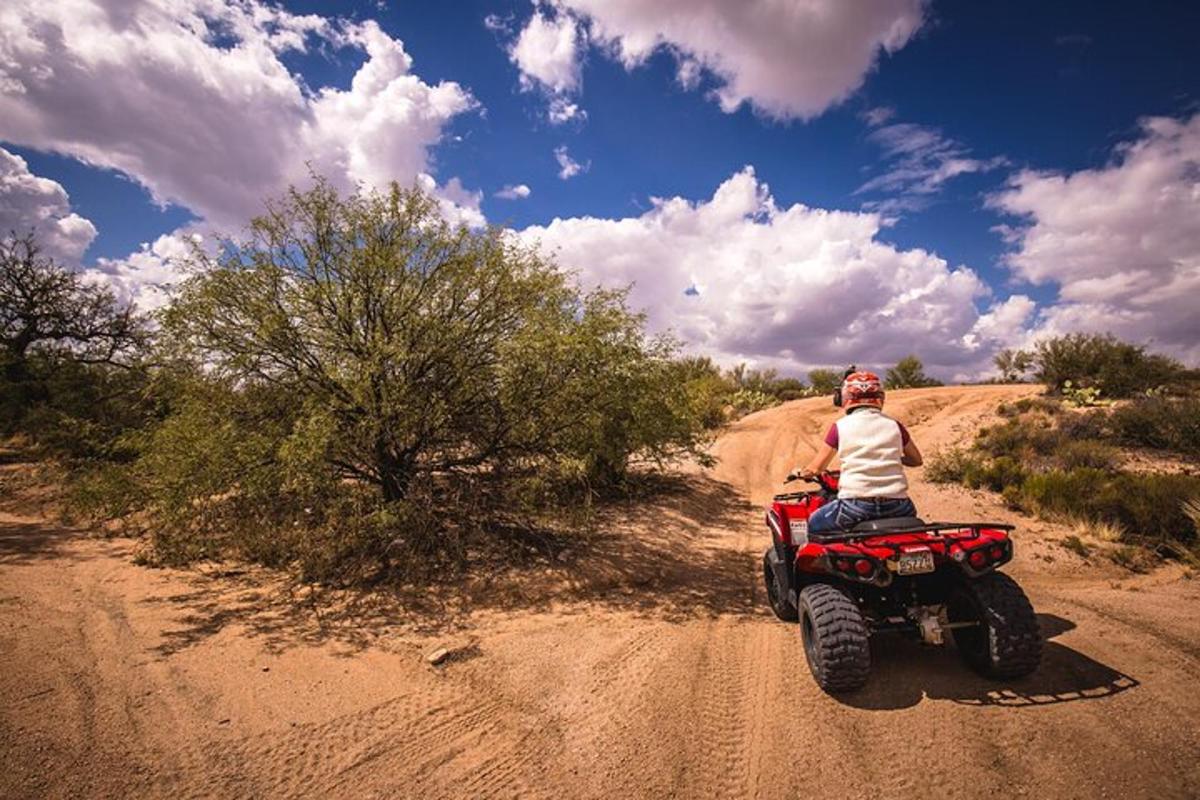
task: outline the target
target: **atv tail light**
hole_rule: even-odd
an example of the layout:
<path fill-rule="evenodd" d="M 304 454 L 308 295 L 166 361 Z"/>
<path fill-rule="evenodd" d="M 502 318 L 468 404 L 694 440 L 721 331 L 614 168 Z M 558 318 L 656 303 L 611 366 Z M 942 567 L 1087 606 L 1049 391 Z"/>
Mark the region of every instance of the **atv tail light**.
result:
<path fill-rule="evenodd" d="M 837 570 L 844 572 L 849 572 L 851 569 L 851 564 L 849 560 L 841 558 L 835 562 L 835 566 Z"/>
<path fill-rule="evenodd" d="M 866 559 L 860 559 L 855 562 L 854 567 L 855 571 L 861 576 L 866 576 L 873 572 L 874 568 L 870 561 Z"/>
<path fill-rule="evenodd" d="M 988 562 L 988 554 L 982 549 L 978 549 L 971 552 L 968 557 L 968 560 L 971 566 L 977 569 L 984 567 Z"/>
<path fill-rule="evenodd" d="M 996 561 L 1000 560 L 1004 556 L 1004 552 L 1002 547 L 998 545 L 992 547 L 989 554 L 992 560 Z"/>

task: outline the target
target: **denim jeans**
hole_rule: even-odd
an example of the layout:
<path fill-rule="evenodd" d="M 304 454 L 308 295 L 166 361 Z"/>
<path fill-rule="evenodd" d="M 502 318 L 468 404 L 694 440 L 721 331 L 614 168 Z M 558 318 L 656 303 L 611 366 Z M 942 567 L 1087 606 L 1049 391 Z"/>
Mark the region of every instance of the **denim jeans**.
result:
<path fill-rule="evenodd" d="M 810 515 L 808 522 L 809 533 L 817 533 L 851 529 L 857 524 L 868 520 L 899 517 L 916 516 L 916 509 L 909 498 L 874 501 L 849 498 L 844 499 L 838 498 L 827 502 Z"/>

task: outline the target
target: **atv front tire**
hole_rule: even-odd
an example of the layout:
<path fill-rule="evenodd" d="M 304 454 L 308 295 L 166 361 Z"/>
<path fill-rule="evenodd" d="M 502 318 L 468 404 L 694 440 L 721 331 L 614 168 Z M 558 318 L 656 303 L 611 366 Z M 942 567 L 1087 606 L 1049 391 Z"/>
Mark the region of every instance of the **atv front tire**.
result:
<path fill-rule="evenodd" d="M 852 598 L 836 586 L 825 584 L 816 584 L 805 587 L 800 594 L 801 634 L 809 667 L 818 685 L 827 692 L 833 693 L 853 691 L 862 687 L 868 679 L 870 667 L 868 629 L 861 610 Z"/>
<path fill-rule="evenodd" d="M 787 596 L 787 588 L 778 581 L 776 573 L 770 561 L 770 550 L 763 557 L 763 569 L 768 601 L 773 613 L 781 620 L 787 622 L 794 622 L 798 620 L 799 614 L 795 606 L 790 603 Z"/>
<path fill-rule="evenodd" d="M 978 622 L 976 626 L 956 628 L 952 631 L 956 646 L 965 662 L 983 676 L 999 679 L 1012 679 L 1032 673 L 1041 662 L 1042 640 L 1036 615 L 1028 599 L 1018 584 L 1004 573 L 994 572 L 975 579 L 965 581 L 952 591 L 948 604 L 948 615 L 951 622 Z"/>

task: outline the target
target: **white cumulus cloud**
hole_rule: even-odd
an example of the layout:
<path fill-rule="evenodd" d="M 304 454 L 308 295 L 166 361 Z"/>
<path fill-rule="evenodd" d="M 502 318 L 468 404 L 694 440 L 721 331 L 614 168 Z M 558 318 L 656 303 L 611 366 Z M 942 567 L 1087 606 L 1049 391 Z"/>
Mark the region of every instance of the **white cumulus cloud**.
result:
<path fill-rule="evenodd" d="M 0 147 L 0 235 L 15 233 L 21 236 L 33 230 L 45 254 L 65 263 L 77 263 L 98 232 L 92 222 L 71 211 L 70 200 L 63 186 L 50 179 L 34 175 L 23 158 Z"/>
<path fill-rule="evenodd" d="M 204 241 L 199 233 L 182 231 L 161 235 L 152 243 L 144 243 L 139 250 L 121 259 L 100 258 L 95 266 L 85 272 L 91 279 L 107 283 L 120 298 L 134 301 L 142 311 L 152 311 L 167 305 L 173 291 L 186 277 L 184 269 L 195 247 Z"/>
<path fill-rule="evenodd" d="M 0 16 L 0 141 L 69 155 L 94 165 L 117 170 L 144 185 L 159 203 L 177 203 L 220 226 L 240 225 L 262 209 L 262 199 L 306 178 L 310 166 L 345 188 L 359 181 L 372 186 L 395 179 L 407 184 L 432 171 L 428 149 L 439 141 L 447 122 L 476 105 L 469 93 L 454 82 L 427 83 L 412 71 L 412 63 L 401 42 L 385 34 L 374 21 L 344 22 L 313 15 L 300 16 L 256 0 L 140 0 L 136 2 L 9 0 Z M 302 52 L 316 45 L 330 49 L 352 48 L 366 56 L 348 88 L 310 87 L 281 60 L 288 53 Z"/>
<path fill-rule="evenodd" d="M 590 167 L 590 161 L 582 164 L 573 159 L 570 155 L 567 146 L 563 145 L 555 148 L 554 153 L 555 158 L 559 166 L 559 178 L 563 180 L 567 180 L 580 174 L 587 171 Z"/>
<path fill-rule="evenodd" d="M 562 219 L 523 230 L 519 236 L 555 256 L 561 266 L 578 272 L 584 285 L 632 286 L 631 305 L 647 311 L 654 330 L 673 330 L 695 350 L 728 361 L 745 360 L 792 370 L 851 361 L 884 365 L 914 351 L 936 370 L 960 370 L 985 358 L 1018 308 L 997 307 L 988 322 L 976 311 L 975 300 L 987 296 L 988 289 L 971 269 L 952 266 L 924 249 L 900 250 L 876 239 L 882 223 L 877 214 L 821 210 L 798 204 L 780 208 L 749 166 L 723 182 L 709 200 L 695 203 L 683 198 L 654 199 L 652 209 L 641 216 L 616 219 L 586 217 Z"/>
<path fill-rule="evenodd" d="M 1141 121 L 1139 137 L 1118 147 L 1107 165 L 1068 174 L 1027 170 L 1014 174 L 1007 188 L 990 198 L 990 205 L 1017 218 L 1019 224 L 1000 228 L 1014 248 L 1005 261 L 1016 277 L 1034 284 L 1057 285 L 1060 301 L 1045 310 L 1037 324 L 1042 335 L 1074 330 L 1105 331 L 1172 352 L 1190 361 L 1200 360 L 1200 159 L 1200 113 L 1187 119 L 1151 118 Z"/>
<path fill-rule="evenodd" d="M 518 66 L 523 81 L 527 87 L 541 86 L 553 93 L 564 94 L 576 91 L 580 84 L 580 52 L 585 39 L 575 19 L 566 13 L 550 17 L 538 8 L 510 48 L 510 58 Z"/>
<path fill-rule="evenodd" d="M 679 83 L 688 89 L 699 86 L 702 74 L 711 77 L 714 98 L 730 113 L 746 102 L 765 115 L 780 119 L 813 117 L 846 98 L 859 87 L 882 53 L 896 52 L 908 42 L 924 21 L 925 0 L 667 0 L 552 0 L 559 21 L 571 17 L 590 31 L 590 39 L 630 70 L 644 63 L 656 51 L 663 48 L 676 59 Z M 555 64 L 553 73 L 543 66 L 544 74 L 565 84 L 566 76 L 577 74 L 581 48 L 568 49 L 546 31 L 547 21 L 538 8 L 521 36 L 533 29 L 539 32 L 539 64 Z M 573 51 L 574 59 L 568 64 L 566 55 Z"/>
<path fill-rule="evenodd" d="M 531 191 L 530 187 L 524 184 L 518 184 L 514 185 L 507 185 L 495 193 L 496 198 L 513 200 L 527 198 L 531 195 Z"/>
<path fill-rule="evenodd" d="M 583 121 L 587 115 L 576 100 L 582 84 L 582 62 L 587 43 L 586 31 L 581 23 L 572 15 L 547 2 L 539 5 L 535 2 L 533 15 L 507 46 L 508 57 L 519 70 L 521 90 L 540 92 L 547 101 L 546 117 L 554 125 Z M 513 34 L 507 23 L 490 14 L 485 20 L 485 25 L 503 38 L 510 38 Z"/>

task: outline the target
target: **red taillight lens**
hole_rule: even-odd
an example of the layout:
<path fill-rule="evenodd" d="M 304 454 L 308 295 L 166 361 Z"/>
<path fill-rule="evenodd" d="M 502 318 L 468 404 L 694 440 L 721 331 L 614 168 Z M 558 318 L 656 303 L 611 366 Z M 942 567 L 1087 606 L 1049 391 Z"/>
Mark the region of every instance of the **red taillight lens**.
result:
<path fill-rule="evenodd" d="M 987 554 L 981 549 L 970 552 L 968 559 L 971 566 L 977 569 L 981 568 L 987 564 L 988 562 Z"/>
<path fill-rule="evenodd" d="M 857 573 L 862 576 L 870 575 L 874 568 L 870 561 L 865 559 L 861 559 L 855 562 L 854 568 Z"/>
<path fill-rule="evenodd" d="M 835 566 L 839 571 L 846 572 L 850 571 L 851 567 L 850 562 L 846 559 L 842 558 L 835 561 Z"/>
<path fill-rule="evenodd" d="M 992 547 L 990 551 L 990 556 L 992 560 L 1000 560 L 1003 556 L 1004 553 L 1003 548 L 997 545 Z"/>

